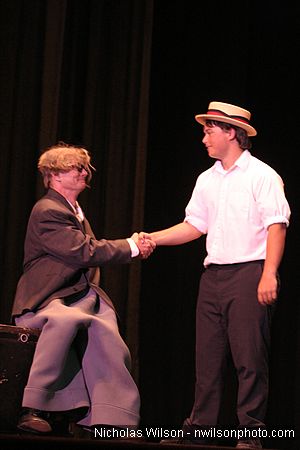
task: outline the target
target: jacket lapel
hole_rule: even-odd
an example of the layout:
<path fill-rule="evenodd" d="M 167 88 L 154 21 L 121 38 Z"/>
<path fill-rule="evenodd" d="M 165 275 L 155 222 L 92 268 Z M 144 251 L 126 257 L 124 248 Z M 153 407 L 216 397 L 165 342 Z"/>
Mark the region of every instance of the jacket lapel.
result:
<path fill-rule="evenodd" d="M 57 200 L 57 201 L 61 203 L 73 214 L 79 229 L 86 235 L 84 223 L 86 220 L 85 218 L 83 223 L 77 218 L 75 213 L 72 207 L 68 201 L 58 192 L 51 188 L 49 188 L 49 190 L 47 192 L 46 197 Z"/>

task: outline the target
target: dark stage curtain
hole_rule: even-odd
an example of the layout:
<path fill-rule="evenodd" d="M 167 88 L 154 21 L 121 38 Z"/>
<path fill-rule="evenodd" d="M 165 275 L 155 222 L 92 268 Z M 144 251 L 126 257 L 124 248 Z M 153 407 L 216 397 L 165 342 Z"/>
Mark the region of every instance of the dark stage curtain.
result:
<path fill-rule="evenodd" d="M 86 146 L 92 154 L 92 161 L 97 170 L 92 181 L 92 189 L 82 194 L 81 200 L 85 213 L 92 223 L 96 236 L 111 239 L 129 236 L 143 228 L 145 172 L 146 168 L 146 148 L 152 19 L 152 1 L 126 0 L 107 1 L 103 0 L 48 0 L 9 0 L 1 2 L 1 173 L 1 292 L 0 311 L 2 324 L 8 322 L 17 281 L 22 269 L 23 244 L 27 220 L 35 200 L 42 195 L 43 189 L 36 165 L 40 150 L 61 140 Z M 114 300 L 120 316 L 122 330 L 132 351 L 135 371 L 137 371 L 137 350 L 139 315 L 140 262 L 127 266 L 103 269 L 102 284 Z"/>
<path fill-rule="evenodd" d="M 295 429 L 297 440 L 279 439 L 268 442 L 269 448 L 299 449 L 300 393 L 298 385 L 300 353 L 298 293 L 300 289 L 298 271 L 299 242 L 298 171 L 296 160 L 300 146 L 300 136 L 298 128 L 299 102 L 300 5 L 270 1 L 246 1 L 237 6 L 229 2 L 202 2 L 198 0 L 0 0 L 1 71 L 0 76 L 1 111 L 0 196 L 1 215 L 0 228 L 0 323 L 8 322 L 16 284 L 22 270 L 23 244 L 28 217 L 33 204 L 44 192 L 35 166 L 41 149 L 59 140 L 84 145 L 90 150 L 96 170 L 90 191 L 83 193 L 80 200 L 97 236 L 108 238 L 126 237 L 142 228 L 150 231 L 170 226 L 181 221 L 198 174 L 212 165 L 201 143 L 201 127 L 194 120 L 195 114 L 204 112 L 211 100 L 235 103 L 250 110 L 258 135 L 253 140 L 253 154 L 272 166 L 282 176 L 292 212 L 285 253 L 280 270 L 282 281 L 281 298 L 274 316 L 268 418 L 269 427 Z M 194 322 L 198 284 L 205 252 L 205 238 L 174 248 L 159 248 L 149 260 L 122 267 L 105 268 L 102 272 L 102 284 L 114 301 L 121 317 L 121 330 L 132 352 L 135 377 L 138 381 L 142 399 L 142 425 L 179 428 L 192 407 L 194 383 Z M 228 380 L 224 397 L 223 422 L 235 420 L 232 410 L 236 386 Z"/>

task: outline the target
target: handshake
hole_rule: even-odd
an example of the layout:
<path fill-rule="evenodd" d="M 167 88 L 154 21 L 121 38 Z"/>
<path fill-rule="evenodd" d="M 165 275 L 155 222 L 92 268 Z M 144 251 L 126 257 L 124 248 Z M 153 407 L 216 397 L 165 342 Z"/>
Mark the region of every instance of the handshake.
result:
<path fill-rule="evenodd" d="M 135 232 L 131 237 L 137 246 L 139 250 L 139 258 L 142 259 L 147 259 L 153 251 L 155 249 L 156 245 L 155 241 L 152 239 L 150 234 L 144 232 L 140 232 L 140 233 Z"/>

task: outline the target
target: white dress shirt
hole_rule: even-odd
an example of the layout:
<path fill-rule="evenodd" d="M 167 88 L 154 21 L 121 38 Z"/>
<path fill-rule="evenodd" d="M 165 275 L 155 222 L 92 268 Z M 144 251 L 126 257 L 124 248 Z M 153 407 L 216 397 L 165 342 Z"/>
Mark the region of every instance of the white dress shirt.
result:
<path fill-rule="evenodd" d="M 226 264 L 265 259 L 268 228 L 273 223 L 283 223 L 289 226 L 290 210 L 289 205 L 285 197 L 282 179 L 271 167 L 251 155 L 249 151 L 245 150 L 234 164 L 227 172 L 218 160 L 212 167 L 201 174 L 198 178 L 190 200 L 186 208 L 185 221 L 191 224 L 207 236 L 206 241 L 207 255 L 204 261 L 205 267 L 211 263 Z"/>

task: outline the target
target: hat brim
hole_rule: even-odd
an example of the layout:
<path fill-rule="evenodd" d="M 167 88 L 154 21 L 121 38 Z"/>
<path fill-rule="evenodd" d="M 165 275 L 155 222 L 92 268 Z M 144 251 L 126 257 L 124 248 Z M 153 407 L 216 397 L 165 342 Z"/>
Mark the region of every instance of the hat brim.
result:
<path fill-rule="evenodd" d="M 256 130 L 252 126 L 235 119 L 218 115 L 208 114 L 201 114 L 195 116 L 196 121 L 205 126 L 206 120 L 213 120 L 228 123 L 232 125 L 234 125 L 243 129 L 246 131 L 248 136 L 256 136 L 257 134 Z"/>

